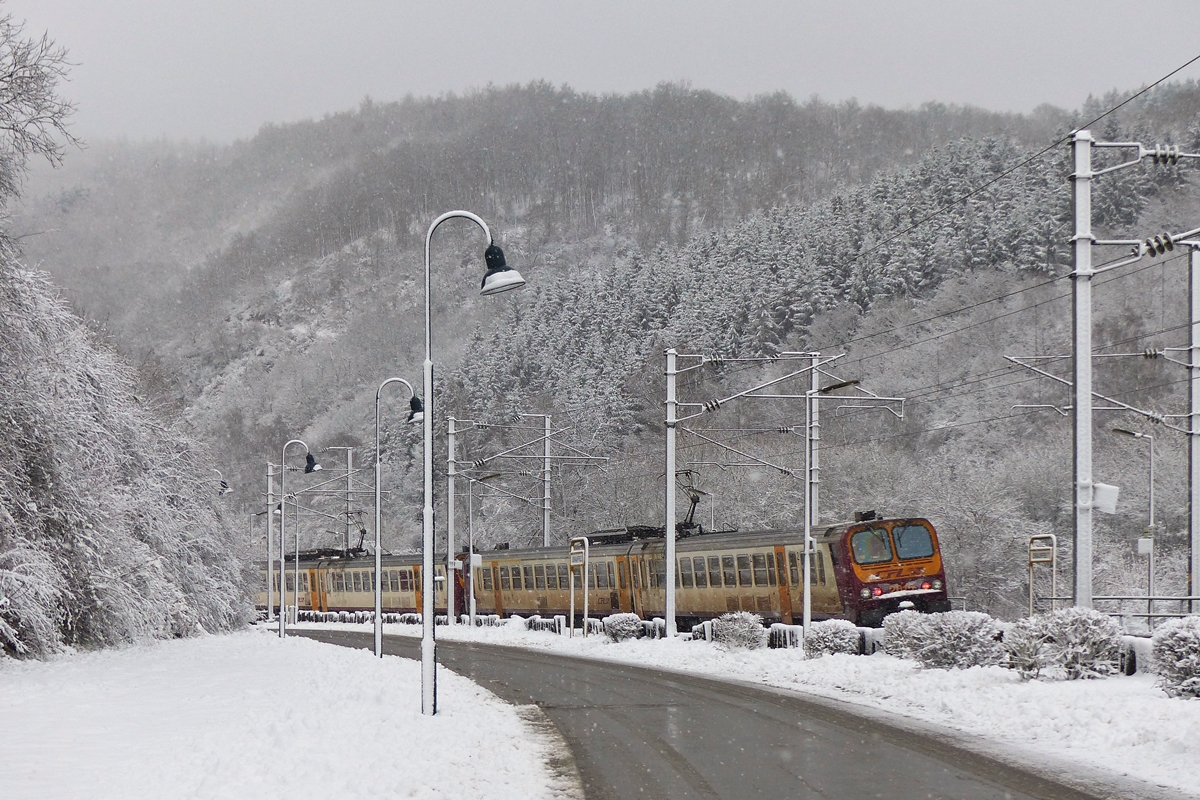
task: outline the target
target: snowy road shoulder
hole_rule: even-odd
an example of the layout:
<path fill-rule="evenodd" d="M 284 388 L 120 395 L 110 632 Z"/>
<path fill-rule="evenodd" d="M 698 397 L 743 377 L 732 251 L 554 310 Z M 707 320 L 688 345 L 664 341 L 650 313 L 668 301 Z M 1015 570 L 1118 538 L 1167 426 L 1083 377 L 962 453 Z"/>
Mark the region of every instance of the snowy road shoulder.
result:
<path fill-rule="evenodd" d="M 521 718 L 526 715 L 465 678 L 439 669 L 439 714 L 431 718 L 420 714 L 420 670 L 418 662 L 397 658 L 376 659 L 366 651 L 330 647 L 302 638 L 278 639 L 260 630 L 69 656 L 49 662 L 0 661 L 0 772 L 5 800 L 54 797 L 123 798 L 239 798 L 268 796 L 548 798 L 576 796 L 570 779 L 551 775 L 545 766 L 559 744 Z"/>
<path fill-rule="evenodd" d="M 1152 675 L 1076 681 L 1022 681 L 1015 672 L 997 667 L 958 670 L 922 669 L 913 662 L 878 654 L 871 656 L 840 655 L 805 661 L 796 650 L 725 651 L 707 642 L 641 639 L 615 644 L 603 636 L 567 638 L 508 625 L 494 628 L 438 627 L 438 638 L 476 641 L 554 651 L 572 655 L 726 678 L 800 691 L 902 715 L 997 743 L 997 753 L 1022 753 L 1030 765 L 1047 758 L 1080 766 L 1083 775 L 1090 773 L 1131 777 L 1193 797 L 1200 797 L 1200 700 L 1171 699 L 1156 686 Z M 386 625 L 385 633 L 420 636 L 418 626 Z M 303 627 L 371 630 L 371 625 L 307 625 Z"/>

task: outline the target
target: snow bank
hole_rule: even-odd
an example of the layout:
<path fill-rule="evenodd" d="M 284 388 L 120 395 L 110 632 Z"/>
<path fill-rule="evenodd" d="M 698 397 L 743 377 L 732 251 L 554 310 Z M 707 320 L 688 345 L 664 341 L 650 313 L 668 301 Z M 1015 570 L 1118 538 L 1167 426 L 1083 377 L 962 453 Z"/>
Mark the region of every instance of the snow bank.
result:
<path fill-rule="evenodd" d="M 340 798 L 431 797 L 547 798 L 567 796 L 574 791 L 566 779 L 552 777 L 545 766 L 554 743 L 537 735 L 515 709 L 468 680 L 441 668 L 438 675 L 439 715 L 421 716 L 419 663 L 394 657 L 376 659 L 367 651 L 333 647 L 302 638 L 280 640 L 261 630 L 63 657 L 49 662 L 0 661 L 0 794 L 7 800 L 50 797 L 135 800 L 172 798 L 329 797 Z"/>
<path fill-rule="evenodd" d="M 922 669 L 914 662 L 879 653 L 871 656 L 835 655 L 805 661 L 798 650 L 725 651 L 707 642 L 641 639 L 615 643 L 603 636 L 569 638 L 506 626 L 492 628 L 438 627 L 440 639 L 464 639 L 562 652 L 566 654 L 734 679 L 797 690 L 877 708 L 980 736 L 1029 755 L 1032 762 L 1045 754 L 1080 765 L 1085 776 L 1090 768 L 1120 774 L 1177 790 L 1191 797 L 1200 797 L 1200 700 L 1172 699 L 1155 686 L 1155 676 L 1146 674 L 1077 681 L 1022 681 L 1014 671 L 998 667 L 976 667 L 960 670 Z M 386 633 L 420 636 L 417 626 L 387 625 Z M 371 631 L 371 625 L 339 627 Z"/>

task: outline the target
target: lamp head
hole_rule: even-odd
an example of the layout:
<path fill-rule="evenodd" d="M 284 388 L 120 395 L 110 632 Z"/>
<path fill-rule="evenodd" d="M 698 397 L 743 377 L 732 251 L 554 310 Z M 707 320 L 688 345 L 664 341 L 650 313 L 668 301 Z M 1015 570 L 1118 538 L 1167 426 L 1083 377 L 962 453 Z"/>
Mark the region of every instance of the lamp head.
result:
<path fill-rule="evenodd" d="M 499 246 L 493 243 L 489 245 L 485 252 L 485 260 L 487 271 L 482 279 L 480 294 L 486 296 L 522 287 L 526 283 L 519 272 L 507 266 L 503 251 Z"/>
<path fill-rule="evenodd" d="M 323 469 L 321 465 L 316 461 L 315 456 L 311 453 L 306 454 L 306 465 L 304 469 L 304 474 L 312 473 Z"/>
<path fill-rule="evenodd" d="M 408 417 L 408 422 L 413 424 L 423 421 L 424 416 L 423 405 L 421 399 L 414 395 L 410 399 L 410 413 Z"/>

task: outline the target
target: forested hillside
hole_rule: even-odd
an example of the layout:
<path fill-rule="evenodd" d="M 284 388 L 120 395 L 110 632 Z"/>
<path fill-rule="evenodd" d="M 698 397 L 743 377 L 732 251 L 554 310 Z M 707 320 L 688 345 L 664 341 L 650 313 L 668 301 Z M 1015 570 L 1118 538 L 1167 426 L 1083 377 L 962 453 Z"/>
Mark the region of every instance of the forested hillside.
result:
<path fill-rule="evenodd" d="M 79 306 L 141 360 L 144 392 L 185 408 L 192 426 L 223 458 L 247 511 L 260 507 L 263 466 L 288 438 L 357 448 L 356 464 L 371 459 L 374 387 L 391 374 L 418 381 L 422 339 L 421 248 L 425 226 L 442 211 L 463 207 L 485 216 L 529 287 L 494 300 L 475 297 L 482 247 L 477 229 L 447 225 L 433 242 L 437 412 L 498 425 L 514 423 L 518 412 L 551 414 L 564 442 L 610 459 L 607 470 L 555 468 L 553 508 L 557 533 L 659 521 L 662 478 L 662 350 L 764 359 L 788 350 L 846 354 L 829 371 L 880 394 L 906 398 L 903 418 L 830 405 L 824 427 L 822 520 L 840 518 L 861 507 L 926 514 L 942 526 L 955 580 L 974 606 L 1009 614 L 1022 595 L 1023 541 L 1028 533 L 1062 529 L 1070 479 L 1068 429 L 1051 407 L 1065 404 L 1061 389 L 1010 368 L 1003 355 L 1066 353 L 1069 172 L 1062 146 L 1007 176 L 1034 151 L 1115 102 L 1101 97 L 1076 114 L 1050 109 L 1025 117 L 933 106 L 901 112 L 772 96 L 741 102 L 675 85 L 635 95 L 594 97 L 540 84 L 361 108 L 316 122 L 269 128 L 228 148 L 173 145 L 99 147 L 39 190 L 15 218 L 28 246 L 65 285 Z M 747 460 L 685 434 L 679 464 L 694 466 L 716 525 L 794 524 L 803 490 L 793 474 L 734 466 Z M 1182 272 L 1175 257 L 1107 278 L 1126 282 L 1098 295 L 1097 339 L 1123 351 L 1179 341 Z M 1146 166 L 1097 182 L 1097 221 L 1113 235 L 1138 237 L 1170 228 L 1198 207 L 1188 170 Z M 698 431 L 762 459 L 798 470 L 797 406 L 784 403 L 732 405 L 695 423 Z M 389 404 L 384 429 L 389 547 L 405 550 L 418 530 L 420 437 Z M 1158 89 L 1103 122 L 1101 137 L 1195 143 L 1198 86 L 1183 84 Z M 1100 580 L 1133 581 L 1127 545 L 1144 510 L 1143 455 L 1122 442 L 1100 442 L 1097 473 L 1126 487 L 1122 516 L 1104 522 L 1112 541 Z M 1111 360 L 1099 372 L 1115 388 L 1163 409 L 1178 403 L 1180 386 L 1163 364 Z M 523 544 L 539 535 L 536 509 L 494 497 L 475 502 L 481 541 Z M 689 374 L 681 390 L 692 403 L 723 396 L 785 368 L 730 364 Z M 1182 513 L 1180 444 L 1162 437 L 1162 516 L 1177 537 Z M 461 457 L 469 461 L 514 443 L 518 433 L 495 427 L 464 434 Z M 537 477 L 517 469 L 498 479 L 506 490 L 531 498 L 539 491 Z M 308 543 L 330 545 L 333 522 L 308 521 Z"/>
<path fill-rule="evenodd" d="M 0 231 L 0 656 L 48 655 L 68 647 L 95 647 L 227 629 L 248 621 L 253 610 L 248 602 L 245 552 L 215 502 L 219 483 L 202 444 L 179 428 L 178 420 L 155 415 L 136 394 L 135 371 L 73 315 L 45 274 L 25 267 L 16 241 Z M 65 53 L 46 39 L 26 39 L 8 16 L 0 16 L 0 206 L 8 207 L 17 192 L 27 158 L 40 157 L 56 162 L 72 139 L 64 124 L 72 109 L 55 94 L 65 70 Z"/>

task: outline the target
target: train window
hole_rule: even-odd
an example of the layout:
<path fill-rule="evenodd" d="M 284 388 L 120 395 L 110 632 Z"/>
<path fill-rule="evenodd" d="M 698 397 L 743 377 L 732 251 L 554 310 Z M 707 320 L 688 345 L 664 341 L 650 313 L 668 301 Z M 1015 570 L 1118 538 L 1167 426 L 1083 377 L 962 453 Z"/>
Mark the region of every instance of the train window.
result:
<path fill-rule="evenodd" d="M 390 572 L 390 588 L 393 593 L 397 593 L 400 591 L 399 580 L 399 570 L 394 570 Z"/>
<path fill-rule="evenodd" d="M 905 526 L 897 525 L 892 531 L 897 553 L 900 559 L 926 558 L 932 556 L 934 551 L 932 539 L 927 528 L 920 525 L 909 525 Z"/>
<path fill-rule="evenodd" d="M 544 591 L 546 587 L 545 570 L 544 565 L 540 564 L 534 566 L 535 584 L 536 588 Z"/>
<path fill-rule="evenodd" d="M 705 570 L 705 561 L 703 557 L 697 557 L 693 559 L 695 580 L 695 584 L 696 588 L 707 588 L 707 576 Z"/>
<path fill-rule="evenodd" d="M 754 582 L 756 586 L 767 586 L 767 563 L 766 554 L 752 554 L 752 560 L 754 576 Z"/>
<path fill-rule="evenodd" d="M 738 554 L 737 561 L 738 585 L 745 587 L 751 586 L 751 573 L 750 558 L 748 555 Z"/>
<path fill-rule="evenodd" d="M 649 571 L 646 560 L 642 560 L 640 563 L 640 568 L 643 588 L 653 588 L 651 581 L 651 574 Z"/>
<path fill-rule="evenodd" d="M 779 585 L 783 586 L 787 586 L 787 577 L 784 557 L 782 553 L 777 552 L 774 559 L 776 563 Z"/>
<path fill-rule="evenodd" d="M 693 588 L 692 563 L 690 558 L 685 557 L 679 560 L 679 570 L 678 574 L 680 578 L 682 588 Z"/>
<path fill-rule="evenodd" d="M 560 589 L 569 589 L 569 584 L 568 567 L 564 562 L 557 565 L 558 579 L 558 584 Z"/>
<path fill-rule="evenodd" d="M 413 578 L 412 587 L 414 592 L 421 592 L 421 575 L 420 570 L 414 568 L 413 573 Z"/>
<path fill-rule="evenodd" d="M 373 572 L 370 573 L 370 591 L 375 591 L 376 587 L 376 574 Z"/>
<path fill-rule="evenodd" d="M 533 590 L 535 587 L 532 565 L 526 565 L 523 567 L 524 577 L 524 588 L 527 590 Z"/>
<path fill-rule="evenodd" d="M 399 590 L 402 592 L 409 592 L 411 587 L 410 582 L 410 571 L 406 569 L 399 570 Z"/>
<path fill-rule="evenodd" d="M 508 566 L 500 566 L 500 582 L 502 590 L 507 591 L 511 589 L 509 570 Z"/>
<path fill-rule="evenodd" d="M 492 591 L 494 586 L 493 579 L 492 569 L 484 567 L 481 571 L 482 586 L 485 591 Z"/>
<path fill-rule="evenodd" d="M 708 571 L 709 583 L 712 588 L 719 588 L 722 586 L 721 573 L 721 559 L 715 556 L 708 557 Z"/>
<path fill-rule="evenodd" d="M 547 589 L 557 589 L 557 574 L 554 564 L 548 564 L 545 569 Z"/>
<path fill-rule="evenodd" d="M 288 572 L 285 576 L 286 591 L 294 591 L 294 575 Z"/>
<path fill-rule="evenodd" d="M 680 588 L 680 573 L 677 568 L 674 572 L 674 581 L 676 589 Z"/>
<path fill-rule="evenodd" d="M 666 564 L 665 559 L 655 559 L 653 562 L 654 573 L 657 580 L 657 587 L 662 588 L 666 588 Z"/>
<path fill-rule="evenodd" d="M 772 553 L 765 554 L 765 559 L 767 563 L 768 575 L 768 586 L 776 586 L 776 569 L 775 558 Z"/>
<path fill-rule="evenodd" d="M 635 589 L 640 588 L 639 574 L 640 570 L 638 563 L 637 561 L 631 562 L 631 570 L 632 584 Z"/>
<path fill-rule="evenodd" d="M 789 551 L 788 553 L 790 580 L 792 586 L 800 586 L 800 578 L 798 562 L 798 554 L 794 551 Z"/>
<path fill-rule="evenodd" d="M 610 588 L 617 588 L 617 585 L 615 571 L 614 562 L 607 562 L 608 582 Z"/>
<path fill-rule="evenodd" d="M 610 588 L 614 582 L 610 580 L 611 575 L 609 574 L 610 567 L 607 562 L 602 561 L 597 564 L 597 583 L 599 588 L 603 589 Z"/>
<path fill-rule="evenodd" d="M 627 572 L 628 574 L 627 562 L 623 561 L 618 562 L 618 568 L 619 584 L 621 589 L 626 589 L 628 586 L 628 581 Z"/>
<path fill-rule="evenodd" d="M 859 531 L 852 535 L 850 544 L 854 559 L 860 564 L 870 564 L 887 562 L 892 560 L 892 550 L 886 529 L 868 529 Z"/>
<path fill-rule="evenodd" d="M 361 573 L 354 571 L 352 574 L 352 588 L 354 592 L 361 592 L 362 588 Z"/>
<path fill-rule="evenodd" d="M 823 554 L 824 553 L 818 550 L 816 554 L 818 581 L 821 585 L 826 585 L 826 580 L 825 567 Z"/>

